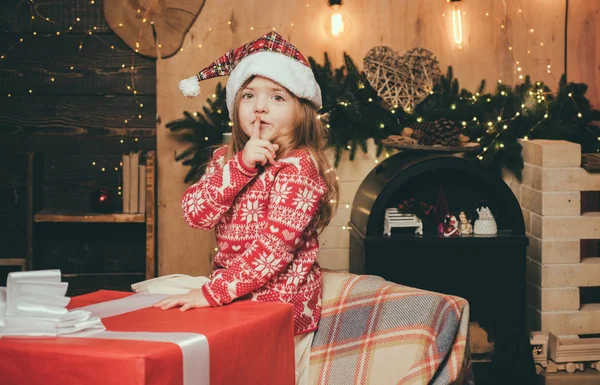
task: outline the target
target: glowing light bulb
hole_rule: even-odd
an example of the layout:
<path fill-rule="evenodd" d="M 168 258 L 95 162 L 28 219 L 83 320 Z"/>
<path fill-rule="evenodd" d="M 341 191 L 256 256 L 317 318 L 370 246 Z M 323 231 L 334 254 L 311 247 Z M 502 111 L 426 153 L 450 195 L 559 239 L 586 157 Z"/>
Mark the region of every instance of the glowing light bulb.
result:
<path fill-rule="evenodd" d="M 452 14 L 453 34 L 454 40 L 457 45 L 461 45 L 463 42 L 463 36 L 462 17 L 460 9 L 458 5 L 461 0 L 452 0 L 453 5 Z"/>
<path fill-rule="evenodd" d="M 335 38 L 344 36 L 349 33 L 350 25 L 350 21 L 346 14 L 341 10 L 342 4 L 342 0 L 329 0 L 330 9 L 330 15 L 327 19 L 326 31 L 330 34 Z"/>
<path fill-rule="evenodd" d="M 341 35 L 344 31 L 344 25 L 343 21 L 342 16 L 340 13 L 336 12 L 332 14 L 331 19 L 331 29 L 332 35 L 337 37 L 337 36 Z"/>

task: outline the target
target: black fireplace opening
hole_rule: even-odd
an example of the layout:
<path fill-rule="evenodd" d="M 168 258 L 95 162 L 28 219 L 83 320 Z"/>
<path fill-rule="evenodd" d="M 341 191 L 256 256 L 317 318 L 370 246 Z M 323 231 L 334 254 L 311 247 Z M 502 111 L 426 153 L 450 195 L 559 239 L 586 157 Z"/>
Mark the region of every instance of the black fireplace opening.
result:
<path fill-rule="evenodd" d="M 373 274 L 398 284 L 465 298 L 470 303 L 470 320 L 479 324 L 487 333 L 494 349 L 482 358 L 498 381 L 529 381 L 535 373 L 525 325 L 525 271 L 527 240 L 521 207 L 507 184 L 495 174 L 485 169 L 476 161 L 452 155 L 400 152 L 388 158 L 372 170 L 359 187 L 352 206 L 350 227 L 350 272 L 358 274 Z M 462 210 L 470 220 L 477 219 L 477 208 L 488 207 L 494 215 L 499 232 L 493 235 L 466 235 L 447 237 L 438 233 L 437 224 L 430 217 L 424 222 L 423 235 L 415 234 L 414 228 L 393 229 L 390 236 L 384 234 L 385 210 L 411 200 L 424 206 L 448 207 L 449 213 L 457 217 Z"/>

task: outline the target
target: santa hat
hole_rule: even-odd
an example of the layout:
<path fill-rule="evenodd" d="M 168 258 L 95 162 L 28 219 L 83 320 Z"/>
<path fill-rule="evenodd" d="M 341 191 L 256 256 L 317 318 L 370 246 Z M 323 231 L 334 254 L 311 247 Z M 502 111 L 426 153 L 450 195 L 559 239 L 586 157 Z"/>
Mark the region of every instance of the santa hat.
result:
<path fill-rule="evenodd" d="M 186 97 L 197 97 L 200 93 L 200 81 L 216 77 L 230 75 L 226 87 L 226 102 L 231 118 L 234 98 L 242 86 L 251 76 L 258 75 L 272 80 L 283 86 L 297 97 L 307 99 L 317 108 L 321 108 L 322 102 L 320 88 L 307 61 L 297 48 L 285 40 L 276 31 L 268 33 L 261 37 L 242 46 L 227 52 L 194 76 L 180 81 L 179 88 Z"/>

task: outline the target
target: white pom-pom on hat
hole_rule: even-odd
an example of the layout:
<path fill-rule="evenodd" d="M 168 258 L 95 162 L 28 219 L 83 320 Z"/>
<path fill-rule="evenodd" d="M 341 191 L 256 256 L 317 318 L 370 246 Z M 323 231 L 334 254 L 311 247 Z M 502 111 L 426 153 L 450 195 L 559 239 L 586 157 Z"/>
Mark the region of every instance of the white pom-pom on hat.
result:
<path fill-rule="evenodd" d="M 184 95 L 188 97 L 195 97 L 199 96 L 200 92 L 200 84 L 196 75 L 191 77 L 186 79 L 181 80 L 179 84 L 179 88 Z"/>

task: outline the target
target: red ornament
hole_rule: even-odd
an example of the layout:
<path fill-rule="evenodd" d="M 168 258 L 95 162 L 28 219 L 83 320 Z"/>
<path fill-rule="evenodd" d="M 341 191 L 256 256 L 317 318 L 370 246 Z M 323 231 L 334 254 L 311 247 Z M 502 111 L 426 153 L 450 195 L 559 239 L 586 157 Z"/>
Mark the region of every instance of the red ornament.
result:
<path fill-rule="evenodd" d="M 91 207 L 93 212 L 100 213 L 110 213 L 114 211 L 115 207 L 115 201 L 114 196 L 110 190 L 106 189 L 96 189 L 91 193 L 90 197 L 90 201 Z"/>

